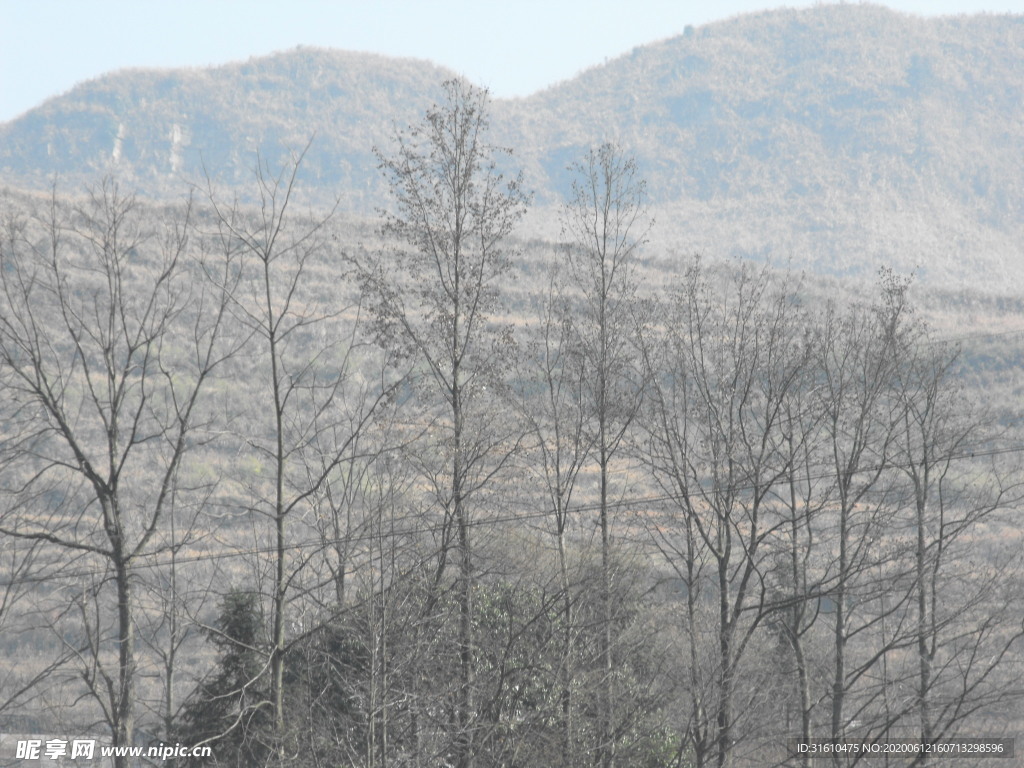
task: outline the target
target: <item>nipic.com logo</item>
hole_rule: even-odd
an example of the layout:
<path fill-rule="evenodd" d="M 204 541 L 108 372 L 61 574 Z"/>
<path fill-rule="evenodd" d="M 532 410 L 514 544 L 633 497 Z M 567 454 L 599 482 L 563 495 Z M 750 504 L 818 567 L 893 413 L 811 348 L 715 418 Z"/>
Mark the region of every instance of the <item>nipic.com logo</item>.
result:
<path fill-rule="evenodd" d="M 160 744 L 147 747 L 137 746 L 120 746 L 98 745 L 96 739 L 40 739 L 17 740 L 15 759 L 24 760 L 56 761 L 65 759 L 76 760 L 92 760 L 98 757 L 102 759 L 116 757 L 143 757 L 153 759 L 166 760 L 191 757 L 210 757 L 212 753 L 209 745 L 190 747 L 180 744 Z"/>

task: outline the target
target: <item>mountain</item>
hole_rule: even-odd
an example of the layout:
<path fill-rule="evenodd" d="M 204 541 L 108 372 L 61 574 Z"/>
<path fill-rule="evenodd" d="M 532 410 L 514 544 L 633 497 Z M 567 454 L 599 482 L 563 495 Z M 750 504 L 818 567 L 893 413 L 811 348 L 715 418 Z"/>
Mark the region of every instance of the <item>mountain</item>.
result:
<path fill-rule="evenodd" d="M 543 235 L 555 234 L 551 212 L 569 185 L 566 166 L 592 145 L 614 139 L 637 155 L 658 221 L 651 249 L 670 258 L 681 251 L 785 260 L 835 275 L 862 273 L 881 263 L 918 272 L 924 280 L 951 287 L 962 283 L 1014 292 L 1024 285 L 1024 119 L 1024 16 L 982 15 L 923 19 L 868 5 L 830 5 L 801 10 L 777 10 L 737 17 L 643 47 L 527 98 L 494 101 L 492 125 L 496 142 L 513 148 L 537 203 L 536 225 Z M 63 185 L 79 184 L 111 171 L 150 196 L 178 195 L 205 172 L 245 193 L 257 155 L 274 165 L 314 137 L 304 169 L 306 190 L 320 202 L 339 198 L 345 209 L 366 215 L 387 201 L 372 148 L 390 144 L 396 127 L 417 121 L 452 73 L 427 62 L 305 48 L 210 69 L 117 72 L 86 83 L 0 127 L 0 173 L 10 186 L 40 188 L 59 172 Z"/>
<path fill-rule="evenodd" d="M 1024 220 L 1024 16 L 981 16 L 922 19 L 867 5 L 831 5 L 808 9 L 764 12 L 714 24 L 647 46 L 537 95 L 510 116 L 514 135 L 530 135 L 525 147 L 545 147 L 532 156 L 547 189 L 563 187 L 565 161 L 599 138 L 612 138 L 635 150 L 660 207 L 659 227 L 671 229 L 677 248 L 744 255 L 767 253 L 843 272 L 882 260 L 944 282 L 1001 280 L 1005 270 L 1024 280 L 1021 246 Z"/>
<path fill-rule="evenodd" d="M 441 83 L 455 74 L 422 61 L 300 47 L 291 51 L 208 69 L 124 70 L 89 81 L 0 127 L 0 169 L 8 183 L 35 188 L 48 186 L 56 174 L 64 186 L 82 184 L 110 172 L 148 196 L 180 195 L 190 182 L 201 181 L 207 173 L 220 184 L 245 188 L 251 183 L 258 157 L 275 167 L 312 141 L 304 165 L 306 186 L 322 202 L 341 193 L 348 206 L 369 212 L 382 201 L 386 189 L 377 177 L 373 146 L 393 134 L 394 126 L 416 121 L 442 94 Z"/>

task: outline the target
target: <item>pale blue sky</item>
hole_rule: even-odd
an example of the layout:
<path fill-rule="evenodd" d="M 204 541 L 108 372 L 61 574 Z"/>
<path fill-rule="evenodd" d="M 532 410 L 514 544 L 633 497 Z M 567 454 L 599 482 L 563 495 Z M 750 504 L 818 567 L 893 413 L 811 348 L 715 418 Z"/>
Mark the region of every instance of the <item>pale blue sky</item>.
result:
<path fill-rule="evenodd" d="M 817 3 L 801 2 L 776 3 L 769 0 L 275 0 L 0 0 L 0 123 L 81 82 L 119 68 L 195 66 L 218 64 L 304 45 L 375 52 L 433 60 L 489 88 L 496 97 L 524 96 L 640 45 L 681 33 L 687 24 L 697 26 L 739 14 L 784 5 L 802 7 Z M 983 12 L 1024 13 L 1024 0 L 889 0 L 879 3 L 910 14 L 929 15 Z"/>

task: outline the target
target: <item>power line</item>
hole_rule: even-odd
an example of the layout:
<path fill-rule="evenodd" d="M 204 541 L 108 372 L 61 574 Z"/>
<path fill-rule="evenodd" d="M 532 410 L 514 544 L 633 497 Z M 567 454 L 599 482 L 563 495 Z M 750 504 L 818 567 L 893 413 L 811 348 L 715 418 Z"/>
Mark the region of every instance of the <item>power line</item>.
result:
<path fill-rule="evenodd" d="M 442 519 L 433 524 L 386 531 L 376 531 L 335 538 L 322 537 L 315 540 L 306 540 L 285 545 L 282 549 L 290 552 L 324 548 L 340 544 L 360 544 L 375 541 L 408 538 L 434 533 L 446 524 Z M 278 546 L 265 546 L 173 557 L 157 561 L 155 553 L 132 565 L 132 571 L 156 569 L 208 561 L 277 554 Z M 608 501 L 605 506 L 610 509 L 638 511 L 643 508 L 665 503 L 685 501 L 684 494 L 660 494 Z M 467 522 L 470 527 L 479 527 L 518 523 L 551 518 L 555 512 L 552 507 L 535 512 L 483 518 Z M 996 448 L 967 450 L 947 456 L 943 460 L 955 461 L 1024 453 L 1024 445 L 1012 445 Z M 79 578 L 105 576 L 108 572 L 104 569 L 83 569 L 76 571 L 59 573 L 61 578 Z M 909 469 L 911 465 L 889 462 L 883 465 L 870 465 L 856 470 L 858 474 L 879 472 L 888 469 Z M 34 576 L 0 583 L 0 587 L 34 583 L 46 583 L 53 580 L 54 576 Z M 732 493 L 755 490 L 759 485 L 751 483 L 715 487 L 715 492 Z M 579 515 L 600 511 L 602 507 L 599 502 L 573 506 L 567 513 Z M 828 472 L 800 477 L 801 482 L 827 480 L 835 476 L 835 471 Z"/>
<path fill-rule="evenodd" d="M 932 345 L 941 344 L 959 344 L 966 341 L 973 341 L 983 339 L 992 339 L 1016 336 L 1024 336 L 1024 328 L 1004 331 L 981 332 L 972 334 L 966 334 L 958 336 L 942 337 L 927 340 L 922 343 Z"/>

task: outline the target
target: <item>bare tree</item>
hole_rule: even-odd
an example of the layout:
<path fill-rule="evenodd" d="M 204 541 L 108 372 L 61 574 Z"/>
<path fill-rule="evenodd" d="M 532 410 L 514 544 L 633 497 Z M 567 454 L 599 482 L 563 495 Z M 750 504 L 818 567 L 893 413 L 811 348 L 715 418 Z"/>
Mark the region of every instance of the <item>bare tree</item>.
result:
<path fill-rule="evenodd" d="M 613 627 L 611 541 L 609 513 L 610 469 L 639 408 L 642 390 L 637 364 L 638 309 L 636 268 L 638 251 L 644 243 L 651 224 L 646 211 L 646 183 L 639 177 L 636 162 L 614 144 L 604 144 L 570 167 L 575 176 L 570 199 L 562 208 L 562 238 L 567 241 L 570 269 L 579 291 L 577 310 L 576 333 L 589 375 L 586 379 L 588 406 L 594 424 L 593 453 L 599 472 L 599 522 L 601 538 L 604 621 L 601 657 L 603 669 L 601 717 L 595 747 L 598 763 L 604 768 L 614 765 Z"/>
<path fill-rule="evenodd" d="M 976 714 L 1020 698 L 1013 675 L 1007 673 L 1010 650 L 1024 634 L 1024 627 L 1012 617 L 1021 611 L 1006 596 L 1015 564 L 984 539 L 986 528 L 1006 525 L 999 512 L 1020 502 L 1019 468 L 1000 465 L 993 420 L 965 398 L 957 374 L 959 349 L 929 340 L 926 326 L 918 322 L 907 322 L 898 336 L 899 363 L 894 383 L 901 408 L 894 462 L 910 485 L 905 526 L 913 556 L 907 615 L 912 628 L 914 671 L 906 678 L 915 695 L 908 701 L 905 714 L 913 713 L 915 733 L 922 743 L 930 745 L 956 734 Z M 931 756 L 925 751 L 916 757 L 914 765 L 929 765 Z M 993 454 L 987 461 L 973 453 Z M 981 548 L 989 550 L 984 558 L 979 557 Z"/>
<path fill-rule="evenodd" d="M 813 632 L 822 616 L 821 581 L 824 577 L 819 533 L 828 499 L 828 479 L 820 477 L 819 468 L 823 447 L 821 424 L 822 410 L 817 407 L 816 394 L 819 370 L 812 361 L 822 341 L 820 334 L 809 328 L 805 340 L 811 347 L 806 371 L 785 404 L 782 428 L 782 448 L 789 469 L 779 491 L 779 504 L 783 515 L 777 571 L 773 580 L 777 586 L 772 599 L 780 608 L 772 620 L 778 629 L 781 641 L 792 661 L 783 668 L 784 684 L 796 692 L 800 739 L 808 743 L 813 737 L 813 719 L 817 701 L 815 666 L 812 654 Z M 791 732 L 788 699 L 786 704 L 786 730 Z M 812 758 L 805 754 L 801 760 L 805 768 L 809 768 Z"/>
<path fill-rule="evenodd" d="M 47 557 L 45 542 L 4 537 L 0 562 L 0 631 L 6 640 L 5 649 L 9 658 L 16 659 L 18 663 L 0 673 L 0 717 L 9 718 L 17 712 L 23 712 L 30 703 L 42 709 L 47 696 L 47 686 L 74 655 L 58 644 L 50 657 L 38 653 L 39 644 L 53 643 L 55 635 L 45 617 L 48 607 L 35 598 L 41 584 L 67 580 L 66 571 L 76 568 L 73 562 L 68 569 L 54 568 L 53 557 Z M 25 725 L 31 725 L 30 718 L 23 718 Z"/>
<path fill-rule="evenodd" d="M 83 204 L 69 209 L 54 194 L 44 216 L 8 224 L 0 257 L 0 364 L 4 369 L 6 419 L 19 424 L 20 441 L 4 448 L 3 473 L 10 479 L 0 530 L 5 535 L 43 542 L 72 555 L 84 554 L 105 579 L 97 583 L 95 611 L 85 611 L 87 646 L 80 648 L 82 677 L 111 732 L 114 746 L 131 745 L 135 726 L 137 671 L 135 624 L 137 563 L 163 550 L 160 534 L 178 474 L 207 422 L 199 398 L 227 351 L 222 342 L 227 295 L 206 283 L 190 245 L 188 204 L 160 227 L 147 228 L 133 199 L 108 178 L 90 192 Z M 127 757 L 116 757 L 116 765 L 127 765 Z"/>
<path fill-rule="evenodd" d="M 904 567 L 902 553 L 894 550 L 890 534 L 897 497 L 890 472 L 900 405 L 891 395 L 897 357 L 895 339 L 907 311 L 901 284 L 883 284 L 879 301 L 871 308 L 842 311 L 830 306 L 822 318 L 822 339 L 816 354 L 821 383 L 818 389 L 825 473 L 830 482 L 818 541 L 831 576 L 829 583 L 818 586 L 831 605 L 832 661 L 830 736 L 842 740 L 854 721 L 884 726 L 884 718 L 871 719 L 872 704 L 881 701 L 884 709 L 884 686 L 865 691 L 864 683 L 871 679 L 869 672 L 885 661 L 887 653 L 906 640 L 901 633 L 885 633 L 887 620 L 897 614 L 908 593 L 894 591 Z M 872 649 L 869 638 L 876 627 L 884 640 Z M 876 612 L 862 609 L 874 602 L 880 607 Z M 851 657 L 851 642 L 860 652 Z"/>
<path fill-rule="evenodd" d="M 769 591 L 769 578 L 781 551 L 779 543 L 787 528 L 787 515 L 777 502 L 778 488 L 787 481 L 793 447 L 787 436 L 792 424 L 786 413 L 795 403 L 810 356 L 801 313 L 793 291 L 775 282 L 769 273 L 743 266 L 719 282 L 696 261 L 666 307 L 661 359 L 651 367 L 652 412 L 648 430 L 646 461 L 670 502 L 665 517 L 651 522 L 656 544 L 685 587 L 690 651 L 688 686 L 690 711 L 684 734 L 700 764 L 729 765 L 742 742 L 737 724 L 745 715 L 748 734 L 759 691 L 754 668 L 745 663 L 750 646 L 768 619 L 780 608 Z M 704 628 L 714 626 L 714 641 L 705 640 Z"/>
<path fill-rule="evenodd" d="M 507 152 L 487 143 L 488 93 L 459 80 L 445 82 L 446 103 L 430 108 L 423 123 L 397 133 L 395 154 L 377 153 L 396 205 L 395 211 L 384 215 L 383 234 L 398 247 L 364 269 L 364 285 L 372 298 L 382 337 L 403 347 L 422 370 L 420 389 L 431 426 L 430 450 L 441 460 L 424 462 L 422 469 L 429 480 L 434 505 L 442 513 L 445 532 L 437 572 L 443 573 L 450 545 L 457 558 L 459 684 L 456 692 L 454 762 L 461 768 L 474 765 L 477 721 L 476 668 L 473 627 L 475 570 L 472 535 L 477 498 L 484 494 L 518 447 L 520 436 L 503 422 L 501 409 L 496 407 L 513 351 L 511 329 L 493 320 L 501 307 L 500 283 L 510 272 L 508 240 L 528 204 L 518 177 L 507 181 L 497 169 L 497 158 Z"/>
<path fill-rule="evenodd" d="M 336 271 L 342 260 L 332 249 L 328 228 L 334 211 L 322 215 L 294 210 L 296 181 L 307 148 L 276 172 L 261 162 L 255 169 L 256 207 L 250 211 L 234 203 L 225 205 L 208 182 L 207 193 L 214 229 L 208 235 L 221 251 L 242 263 L 238 287 L 229 293 L 232 311 L 252 340 L 254 367 L 244 375 L 269 404 L 267 410 L 249 414 L 256 428 L 242 439 L 260 467 L 265 462 L 269 471 L 244 478 L 250 490 L 250 512 L 267 520 L 272 526 L 273 571 L 269 596 L 271 629 L 268 658 L 274 736 L 279 757 L 284 754 L 285 716 L 285 660 L 290 641 L 286 630 L 297 599 L 310 595 L 302 578 L 314 556 L 293 549 L 289 535 L 291 527 L 313 536 L 317 504 L 331 495 L 332 484 L 360 460 L 360 438 L 380 406 L 388 401 L 398 384 L 379 370 L 358 370 L 366 344 L 360 339 L 360 300 L 344 296 L 345 284 Z M 317 295 L 313 283 L 332 286 L 327 295 Z M 331 255 L 335 272 L 324 275 Z"/>
<path fill-rule="evenodd" d="M 191 520 L 177 520 L 173 502 L 169 506 L 162 540 L 167 549 L 164 562 L 153 563 L 139 583 L 140 591 L 137 620 L 143 652 L 151 655 L 159 670 L 161 692 L 159 702 L 151 703 L 143 700 L 160 724 L 160 738 L 169 743 L 173 741 L 182 702 L 178 696 L 185 681 L 181 679 L 180 657 L 187 652 L 189 641 L 196 635 L 193 616 L 204 612 L 208 595 L 214 592 L 210 579 L 204 584 L 196 584 L 194 568 L 182 568 L 179 563 L 182 548 L 198 542 L 189 540 L 188 533 L 197 529 L 198 510 L 203 507 L 201 500 Z"/>
<path fill-rule="evenodd" d="M 589 461 L 594 442 L 593 415 L 587 399 L 587 380 L 591 371 L 587 357 L 583 355 L 573 317 L 574 294 L 566 284 L 564 270 L 552 269 L 528 356 L 530 370 L 521 375 L 527 387 L 521 410 L 532 429 L 540 477 L 551 509 L 557 546 L 558 572 L 561 602 L 561 655 L 559 671 L 561 731 L 561 764 L 568 767 L 580 759 L 582 751 L 576 743 L 578 729 L 574 722 L 574 683 L 578 670 L 575 661 L 579 628 L 574 618 L 575 584 L 571 574 L 567 539 L 571 520 L 570 515 L 582 472 Z"/>

